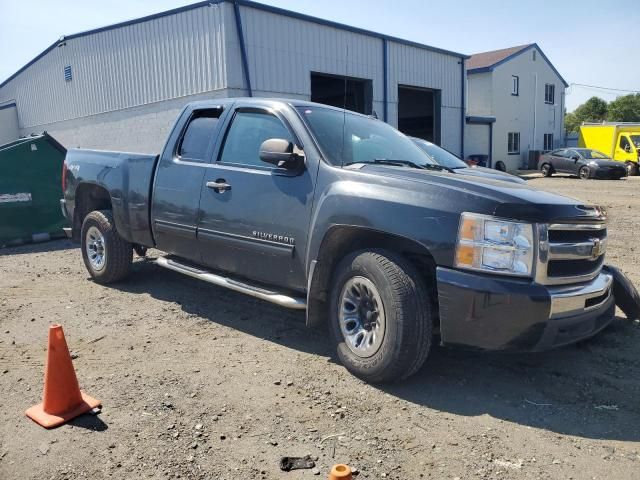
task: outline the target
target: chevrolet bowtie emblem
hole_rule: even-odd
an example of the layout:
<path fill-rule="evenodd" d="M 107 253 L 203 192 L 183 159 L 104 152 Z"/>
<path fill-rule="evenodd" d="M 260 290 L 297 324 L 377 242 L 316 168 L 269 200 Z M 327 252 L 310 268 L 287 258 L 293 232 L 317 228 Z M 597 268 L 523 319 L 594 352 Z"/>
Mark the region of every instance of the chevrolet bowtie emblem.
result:
<path fill-rule="evenodd" d="M 594 260 L 604 253 L 605 248 L 605 244 L 598 238 L 594 238 L 596 239 L 592 239 L 593 243 L 592 251 L 591 254 L 591 258 Z"/>

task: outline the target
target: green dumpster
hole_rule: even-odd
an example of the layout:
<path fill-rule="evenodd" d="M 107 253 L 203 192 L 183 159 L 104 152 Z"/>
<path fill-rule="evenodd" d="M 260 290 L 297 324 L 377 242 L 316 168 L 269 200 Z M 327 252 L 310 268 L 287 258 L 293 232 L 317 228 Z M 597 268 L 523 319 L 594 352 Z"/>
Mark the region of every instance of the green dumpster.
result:
<path fill-rule="evenodd" d="M 67 222 L 61 212 L 59 200 L 62 196 L 61 185 L 62 166 L 67 150 L 46 132 L 40 135 L 24 138 L 0 146 L 0 246 L 40 240 L 62 235 Z"/>

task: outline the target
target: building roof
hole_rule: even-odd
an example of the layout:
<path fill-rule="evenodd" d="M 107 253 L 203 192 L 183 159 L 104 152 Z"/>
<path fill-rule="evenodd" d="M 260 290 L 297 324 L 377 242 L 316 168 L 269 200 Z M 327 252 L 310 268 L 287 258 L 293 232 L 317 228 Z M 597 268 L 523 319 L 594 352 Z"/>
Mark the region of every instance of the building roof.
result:
<path fill-rule="evenodd" d="M 468 71 L 480 68 L 486 68 L 493 67 L 518 53 L 535 44 L 526 44 L 497 50 L 473 54 L 466 63 Z"/>
<path fill-rule="evenodd" d="M 484 73 L 493 71 L 496 67 L 529 50 L 536 48 L 539 53 L 561 80 L 567 88 L 568 84 L 549 60 L 544 53 L 536 43 L 532 43 L 491 51 L 478 53 L 473 55 L 466 61 L 467 71 L 468 74 Z"/>
<path fill-rule="evenodd" d="M 191 10 L 216 4 L 229 3 L 256 9 L 322 25 L 349 31 L 386 40 L 457 57 L 463 59 L 470 59 L 469 55 L 451 51 L 423 44 L 336 22 L 256 2 L 249 0 L 206 0 L 200 2 L 135 19 L 122 22 L 74 34 L 63 36 L 5 80 L 0 84 L 1 88 L 21 73 L 64 41 L 86 36 L 101 32 L 120 28 Z"/>

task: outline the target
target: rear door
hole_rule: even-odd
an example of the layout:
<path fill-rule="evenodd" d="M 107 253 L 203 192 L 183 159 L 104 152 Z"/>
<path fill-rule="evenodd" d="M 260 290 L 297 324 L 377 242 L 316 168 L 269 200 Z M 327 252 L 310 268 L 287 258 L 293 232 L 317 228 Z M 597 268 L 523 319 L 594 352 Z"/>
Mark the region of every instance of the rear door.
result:
<path fill-rule="evenodd" d="M 202 180 L 201 216 L 198 226 L 199 247 L 203 262 L 212 268 L 243 277 L 295 290 L 306 289 L 305 260 L 307 233 L 310 219 L 317 166 L 317 161 L 307 156 L 305 168 L 294 172 L 262 162 L 259 157 L 259 148 L 266 139 L 281 138 L 303 147 L 290 124 L 301 121 L 293 111 L 274 110 L 267 107 L 257 108 L 246 102 L 238 101 L 226 121 L 225 132 L 215 154 L 215 159 Z"/>
<path fill-rule="evenodd" d="M 156 172 L 153 190 L 152 224 L 155 241 L 158 248 L 166 252 L 196 261 L 200 260 L 196 236 L 201 187 L 206 167 L 210 161 L 218 132 L 218 125 L 223 116 L 224 109 L 220 106 L 211 108 L 199 108 L 186 110 L 168 140 L 167 146 L 161 156 Z"/>
<path fill-rule="evenodd" d="M 566 167 L 565 163 L 565 159 L 566 149 L 556 150 L 550 154 L 552 166 L 556 172 L 563 172 Z"/>

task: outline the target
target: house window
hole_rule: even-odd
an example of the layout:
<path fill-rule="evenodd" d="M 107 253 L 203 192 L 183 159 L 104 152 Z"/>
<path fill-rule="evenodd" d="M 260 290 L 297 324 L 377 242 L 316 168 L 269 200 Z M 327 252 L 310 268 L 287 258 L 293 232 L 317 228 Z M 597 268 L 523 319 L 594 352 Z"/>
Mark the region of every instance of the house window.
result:
<path fill-rule="evenodd" d="M 70 66 L 65 66 L 64 69 L 64 78 L 67 82 L 72 80 L 72 67 Z"/>
<path fill-rule="evenodd" d="M 555 96 L 555 85 L 551 84 L 545 84 L 545 103 L 550 104 L 554 104 Z"/>
<path fill-rule="evenodd" d="M 546 150 L 551 150 L 553 149 L 554 137 L 553 133 L 547 133 L 549 134 L 544 134 L 544 145 L 543 149 Z"/>
<path fill-rule="evenodd" d="M 519 77 L 514 75 L 512 77 L 512 88 L 511 95 L 516 96 L 520 95 L 519 94 Z"/>
<path fill-rule="evenodd" d="M 535 48 L 532 52 L 532 58 L 535 63 L 536 60 L 536 52 Z"/>
<path fill-rule="evenodd" d="M 508 132 L 508 154 L 513 155 L 520 153 L 520 132 Z"/>

